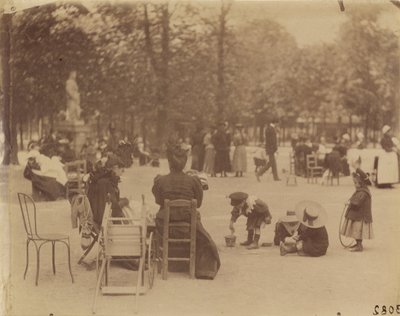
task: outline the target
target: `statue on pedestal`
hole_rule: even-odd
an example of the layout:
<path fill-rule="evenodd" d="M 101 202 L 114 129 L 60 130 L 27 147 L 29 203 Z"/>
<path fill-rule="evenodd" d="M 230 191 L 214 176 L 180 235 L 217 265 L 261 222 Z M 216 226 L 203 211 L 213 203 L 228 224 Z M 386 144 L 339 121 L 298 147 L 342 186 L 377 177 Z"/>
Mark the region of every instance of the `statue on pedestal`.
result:
<path fill-rule="evenodd" d="M 66 118 L 67 121 L 75 122 L 79 122 L 81 121 L 80 116 L 81 112 L 80 101 L 80 95 L 78 87 L 76 80 L 77 72 L 74 70 L 70 72 L 68 80 L 66 82 L 67 101 Z"/>

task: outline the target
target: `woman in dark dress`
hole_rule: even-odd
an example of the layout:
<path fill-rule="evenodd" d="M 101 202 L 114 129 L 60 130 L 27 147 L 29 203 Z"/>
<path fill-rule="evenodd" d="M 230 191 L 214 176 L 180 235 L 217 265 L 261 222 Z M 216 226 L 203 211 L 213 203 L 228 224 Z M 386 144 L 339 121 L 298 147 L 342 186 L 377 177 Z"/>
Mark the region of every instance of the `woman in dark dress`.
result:
<path fill-rule="evenodd" d="M 309 201 L 302 201 L 295 207 L 297 215 L 301 223 L 299 230 L 298 235 L 294 237 L 295 243 L 291 245 L 281 244 L 280 251 L 282 256 L 288 253 L 297 252 L 299 255 L 317 257 L 325 255 L 329 244 L 327 231 L 324 225 L 326 216 L 326 213 L 322 206 L 315 202 Z"/>
<path fill-rule="evenodd" d="M 201 184 L 198 178 L 186 174 L 182 171 L 187 161 L 187 156 L 185 151 L 180 148 L 178 144 L 169 144 L 167 151 L 167 155 L 170 171 L 169 175 L 159 176 L 155 178 L 152 190 L 156 203 L 161 206 L 156 216 L 156 228 L 161 234 L 163 230 L 164 209 L 163 208 L 165 199 L 173 200 L 180 199 L 185 199 L 187 200 L 196 199 L 198 208 L 202 205 L 203 193 Z M 196 278 L 214 279 L 220 267 L 220 261 L 217 248 L 211 237 L 204 228 L 200 220 L 200 213 L 197 211 L 196 258 L 196 270 L 195 272 Z M 189 210 L 176 209 L 172 209 L 170 213 L 170 221 L 179 221 L 190 222 L 190 217 Z M 170 235 L 181 235 L 182 233 L 179 228 L 175 228 Z"/>
<path fill-rule="evenodd" d="M 230 159 L 229 152 L 230 154 L 230 143 L 231 141 L 230 136 L 227 132 L 225 128 L 225 124 L 221 123 L 218 127 L 217 131 L 212 138 L 212 142 L 214 146 L 216 154 L 215 155 L 215 162 L 214 169 L 215 173 L 221 173 L 221 177 L 227 177 L 227 172 L 229 172 L 231 168 Z"/>
<path fill-rule="evenodd" d="M 105 207 L 107 199 L 110 198 L 111 202 L 112 214 L 113 217 L 123 217 L 122 207 L 126 204 L 126 199 L 120 200 L 120 192 L 117 184 L 120 182 L 120 177 L 124 171 L 123 167 L 124 167 L 122 160 L 115 155 L 111 154 L 105 163 L 105 167 L 98 166 L 94 172 L 90 176 L 88 191 L 88 197 L 93 214 L 94 221 L 97 227 L 101 227 Z"/>

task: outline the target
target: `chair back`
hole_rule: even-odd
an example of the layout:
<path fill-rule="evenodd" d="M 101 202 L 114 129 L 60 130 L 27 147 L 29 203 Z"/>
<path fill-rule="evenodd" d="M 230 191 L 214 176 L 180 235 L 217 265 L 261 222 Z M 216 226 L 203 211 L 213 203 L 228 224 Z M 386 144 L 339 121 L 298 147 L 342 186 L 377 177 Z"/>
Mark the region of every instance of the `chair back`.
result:
<path fill-rule="evenodd" d="M 170 218 L 171 209 L 187 209 L 189 212 L 191 220 L 190 225 L 195 225 L 192 227 L 196 227 L 196 214 L 197 202 L 195 199 L 189 200 L 180 199 L 174 200 L 170 200 L 166 199 L 164 202 L 164 229 L 167 224 L 169 224 Z"/>
<path fill-rule="evenodd" d="M 168 272 L 168 261 L 189 261 L 189 273 L 191 278 L 194 278 L 195 274 L 196 256 L 196 234 L 197 230 L 196 226 L 197 216 L 196 210 L 197 206 L 197 202 L 195 199 L 189 200 L 184 200 L 180 199 L 176 200 L 170 200 L 166 199 L 164 202 L 164 217 L 163 224 L 162 247 L 162 278 L 166 281 Z M 179 257 L 169 257 L 169 242 L 176 243 L 189 243 L 189 256 L 185 258 Z M 180 209 L 189 211 L 190 217 L 190 221 L 188 222 L 184 221 L 184 217 L 180 222 L 170 221 L 170 213 L 171 209 Z M 174 237 L 170 238 L 170 228 L 176 228 L 180 229 L 183 228 L 188 229 L 189 236 L 180 238 Z"/>
<path fill-rule="evenodd" d="M 86 160 L 76 160 L 76 161 L 65 163 L 65 170 L 67 177 L 68 181 L 67 186 L 67 197 L 68 199 L 71 193 L 85 194 L 85 184 L 83 180 L 84 175 L 87 173 L 87 165 Z"/>
<path fill-rule="evenodd" d="M 104 242 L 105 257 L 119 256 L 140 257 L 145 255 L 146 239 L 146 223 L 145 218 L 135 219 L 137 218 L 131 218 L 111 217 L 111 202 L 107 202 L 104 213 L 102 225 Z"/>
<path fill-rule="evenodd" d="M 22 193 L 17 193 L 18 198 L 21 211 L 24 223 L 24 227 L 27 234 L 29 238 L 38 237 L 37 229 L 36 216 L 36 206 L 34 200 L 29 195 Z"/>
<path fill-rule="evenodd" d="M 306 164 L 307 168 L 312 168 L 317 167 L 317 156 L 314 154 L 310 154 L 306 156 Z"/>

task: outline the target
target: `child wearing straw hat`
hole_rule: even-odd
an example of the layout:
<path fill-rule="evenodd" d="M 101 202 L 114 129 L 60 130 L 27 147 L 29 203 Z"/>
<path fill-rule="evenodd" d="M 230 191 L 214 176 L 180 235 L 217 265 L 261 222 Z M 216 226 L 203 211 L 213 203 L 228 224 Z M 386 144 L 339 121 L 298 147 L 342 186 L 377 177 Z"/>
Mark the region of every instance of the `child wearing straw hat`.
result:
<path fill-rule="evenodd" d="M 263 201 L 255 197 L 243 192 L 235 192 L 229 195 L 233 209 L 231 212 L 231 218 L 229 228 L 232 234 L 235 232 L 234 225 L 239 216 L 243 215 L 248 218 L 246 223 L 248 235 L 247 241 L 240 243 L 244 246 L 247 246 L 247 249 L 255 249 L 260 248 L 258 244 L 260 237 L 260 233 L 261 227 L 266 224 L 270 224 L 272 217 L 269 210 L 267 204 Z"/>
<path fill-rule="evenodd" d="M 359 168 L 357 168 L 353 175 L 353 180 L 356 190 L 351 197 L 349 201 L 349 205 L 345 216 L 345 220 L 341 228 L 341 234 L 347 237 L 354 238 L 356 242 L 355 246 L 348 248 L 353 252 L 363 252 L 363 247 L 362 243 L 363 239 L 373 239 L 371 203 L 371 194 L 367 186 L 367 185 L 371 185 L 368 175 Z"/>
<path fill-rule="evenodd" d="M 323 207 L 318 203 L 311 201 L 302 201 L 296 205 L 295 209 L 297 216 L 300 220 L 299 235 L 292 237 L 295 243 L 289 244 L 281 243 L 280 252 L 282 256 L 287 254 L 296 252 L 300 255 L 306 256 L 317 257 L 325 255 L 329 244 L 328 234 L 325 225 L 327 215 Z"/>
<path fill-rule="evenodd" d="M 281 243 L 290 242 L 290 238 L 291 238 L 297 235 L 299 226 L 300 226 L 300 222 L 295 212 L 291 210 L 287 211 L 285 216 L 282 216 L 276 224 L 275 227 L 274 245 L 279 246 Z"/>

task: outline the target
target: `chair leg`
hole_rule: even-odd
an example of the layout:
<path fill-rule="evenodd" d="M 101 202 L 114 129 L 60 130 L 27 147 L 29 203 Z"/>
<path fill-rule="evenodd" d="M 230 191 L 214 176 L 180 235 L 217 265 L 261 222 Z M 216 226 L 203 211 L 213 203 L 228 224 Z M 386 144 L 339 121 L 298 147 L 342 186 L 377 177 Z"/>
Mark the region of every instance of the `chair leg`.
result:
<path fill-rule="evenodd" d="M 105 285 L 108 286 L 109 273 L 110 269 L 111 259 L 107 259 L 107 263 L 105 269 L 105 274 L 104 272 L 105 278 Z"/>
<path fill-rule="evenodd" d="M 24 280 L 25 280 L 28 268 L 29 262 L 29 247 L 30 241 L 28 238 L 26 245 L 26 269 L 25 267 L 24 278 L 23 276 Z"/>
<path fill-rule="evenodd" d="M 139 263 L 138 275 L 136 288 L 135 303 L 135 313 L 139 312 L 138 311 L 138 298 L 140 294 L 140 286 L 142 282 L 142 276 L 144 264 L 144 259 L 145 258 L 141 257 Z"/>
<path fill-rule="evenodd" d="M 163 256 L 162 263 L 162 278 L 163 280 L 167 280 L 168 276 L 168 254 L 169 250 L 168 243 L 168 239 L 164 239 L 163 241 L 163 245 L 162 258 Z"/>
<path fill-rule="evenodd" d="M 68 265 L 71 278 L 73 284 L 74 282 L 74 280 L 71 268 L 70 252 L 69 238 L 68 241 L 68 243 L 66 243 L 68 255 Z"/>
<path fill-rule="evenodd" d="M 40 251 L 41 247 L 43 244 L 38 247 L 36 246 L 36 242 L 35 244 L 37 252 L 37 257 L 36 272 L 36 276 L 35 285 L 38 286 L 39 271 L 40 267 Z"/>
<path fill-rule="evenodd" d="M 92 311 L 93 315 L 95 313 L 95 309 L 97 300 L 97 298 L 100 288 L 101 280 L 102 280 L 105 267 L 106 263 L 106 260 L 104 259 L 101 266 L 99 275 L 97 280 L 95 292 L 94 299 L 93 297 Z"/>
<path fill-rule="evenodd" d="M 52 241 L 52 264 L 53 272 L 54 276 L 56 274 L 55 263 L 55 243 L 56 242 Z"/>

